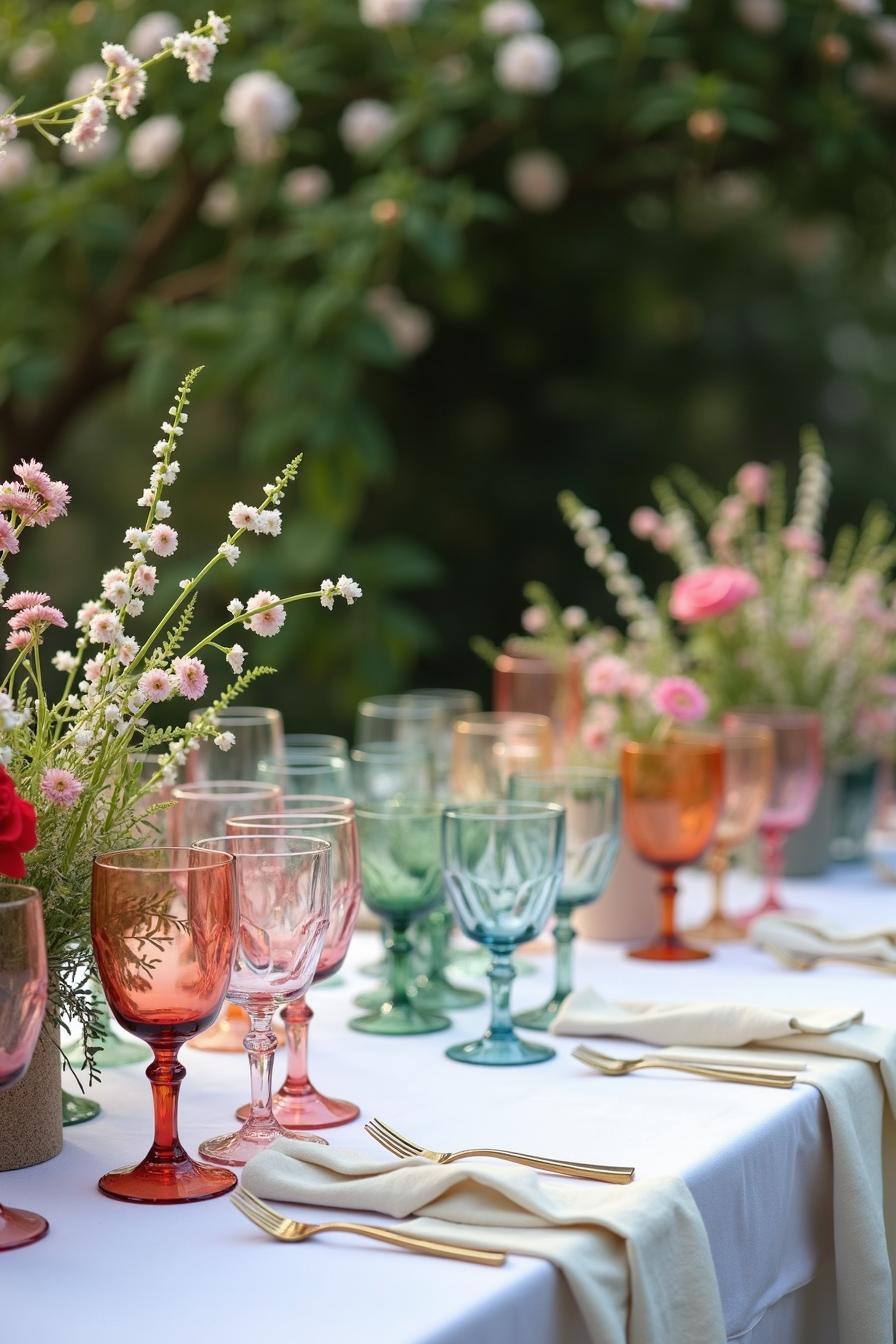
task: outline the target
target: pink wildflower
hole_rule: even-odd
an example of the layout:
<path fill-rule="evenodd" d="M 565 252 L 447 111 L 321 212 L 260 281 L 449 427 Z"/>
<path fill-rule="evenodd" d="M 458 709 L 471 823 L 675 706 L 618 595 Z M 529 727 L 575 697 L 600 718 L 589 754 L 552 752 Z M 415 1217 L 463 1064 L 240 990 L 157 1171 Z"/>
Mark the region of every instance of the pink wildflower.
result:
<path fill-rule="evenodd" d="M 174 683 L 168 672 L 161 668 L 152 668 L 143 673 L 138 682 L 138 689 L 148 702 L 159 702 L 165 700 L 172 691 Z"/>
<path fill-rule="evenodd" d="M 151 550 L 161 557 L 168 557 L 176 551 L 178 544 L 178 532 L 166 524 L 158 523 L 152 529 L 150 533 L 149 544 Z"/>
<path fill-rule="evenodd" d="M 759 593 L 759 583 L 755 576 L 747 570 L 736 566 L 716 565 L 690 571 L 680 576 L 672 585 L 669 610 L 673 618 L 687 624 L 694 624 L 731 611 Z"/>
<path fill-rule="evenodd" d="M 192 700 L 199 699 L 207 688 L 208 678 L 204 665 L 201 660 L 195 657 L 178 657 L 173 660 L 173 669 L 176 676 L 179 690 L 184 697 Z"/>
<path fill-rule="evenodd" d="M 584 674 L 584 685 L 589 694 L 595 696 L 612 696 L 622 691 L 630 674 L 629 664 L 622 658 L 612 654 L 604 654 L 587 665 Z"/>
<path fill-rule="evenodd" d="M 19 611 L 28 607 L 40 605 L 49 602 L 49 594 L 25 590 L 13 594 L 2 604 L 8 611 Z"/>
<path fill-rule="evenodd" d="M 137 566 L 134 572 L 133 583 L 135 589 L 146 596 L 150 596 L 154 593 L 157 581 L 157 571 L 155 566 L 145 564 Z"/>
<path fill-rule="evenodd" d="M 523 611 L 521 618 L 522 628 L 531 635 L 538 635 L 544 631 L 548 623 L 548 617 L 544 609 L 538 606 L 530 606 Z"/>
<path fill-rule="evenodd" d="M 31 517 L 40 505 L 39 501 L 23 486 L 18 482 L 7 482 L 0 483 L 0 511 L 7 512 L 16 512 L 25 519 Z"/>
<path fill-rule="evenodd" d="M 247 604 L 245 614 L 248 619 L 243 625 L 261 637 L 270 637 L 278 633 L 285 621 L 285 609 L 277 595 L 265 590 L 260 590 Z M 267 606 L 268 610 L 259 610 Z"/>
<path fill-rule="evenodd" d="M 46 499 L 52 492 L 53 482 L 41 463 L 34 459 L 28 461 L 22 461 L 13 467 L 14 474 L 18 476 L 25 486 Z"/>
<path fill-rule="evenodd" d="M 33 635 L 31 631 L 27 630 L 16 630 L 11 632 L 8 637 L 5 646 L 6 651 L 21 649 L 30 645 L 33 639 Z"/>
<path fill-rule="evenodd" d="M 61 628 L 67 628 L 67 623 L 61 611 L 54 606 L 40 603 L 17 611 L 10 621 L 10 629 L 15 630 L 28 628 L 38 625 L 51 625 Z"/>
<path fill-rule="evenodd" d="M 644 540 L 652 538 L 661 526 L 663 521 L 661 516 L 654 508 L 643 506 L 638 508 L 632 513 L 629 525 L 631 531 L 635 537 Z"/>
<path fill-rule="evenodd" d="M 0 550 L 4 551 L 12 555 L 17 554 L 20 548 L 19 541 L 15 534 L 15 530 L 9 519 L 0 514 Z"/>
<path fill-rule="evenodd" d="M 66 808 L 71 807 L 75 802 L 83 790 L 83 784 L 69 771 L 56 767 L 52 767 L 45 770 L 41 778 L 40 785 L 41 792 L 50 802 Z"/>
<path fill-rule="evenodd" d="M 67 513 L 67 506 L 71 498 L 70 492 L 65 484 L 60 481 L 51 481 L 49 493 L 43 497 L 44 502 L 35 509 L 31 521 L 41 527 L 46 527 Z"/>
<path fill-rule="evenodd" d="M 735 476 L 735 483 L 736 487 L 743 497 L 751 504 L 758 507 L 764 504 L 767 498 L 769 482 L 769 468 L 763 464 L 756 462 L 748 462 L 742 466 Z"/>
<path fill-rule="evenodd" d="M 651 704 L 658 714 L 683 722 L 690 723 L 699 721 L 706 717 L 709 709 L 709 701 L 702 689 L 690 678 L 679 676 L 670 676 L 658 681 L 651 695 Z"/>
<path fill-rule="evenodd" d="M 63 135 L 63 140 L 74 147 L 79 153 L 94 146 L 105 132 L 108 121 L 108 109 L 104 100 L 95 94 L 85 99 L 81 106 L 78 116 L 68 132 Z"/>
<path fill-rule="evenodd" d="M 90 683 L 94 683 L 99 680 L 102 673 L 105 662 L 105 656 L 102 652 L 94 657 L 86 661 L 84 665 L 84 677 Z"/>

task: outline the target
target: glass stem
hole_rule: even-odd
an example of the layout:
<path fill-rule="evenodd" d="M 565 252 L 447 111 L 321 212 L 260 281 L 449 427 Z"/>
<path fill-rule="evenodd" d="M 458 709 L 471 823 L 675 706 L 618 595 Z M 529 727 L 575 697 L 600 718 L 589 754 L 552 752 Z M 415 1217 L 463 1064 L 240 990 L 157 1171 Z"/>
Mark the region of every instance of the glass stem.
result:
<path fill-rule="evenodd" d="M 180 1042 L 175 1045 L 153 1046 L 154 1059 L 146 1071 L 152 1090 L 154 1118 L 154 1135 L 152 1147 L 147 1160 L 167 1164 L 178 1163 L 189 1160 L 179 1141 L 177 1125 L 178 1097 L 181 1083 L 186 1073 L 184 1066 L 179 1063 L 177 1056 Z"/>
<path fill-rule="evenodd" d="M 409 988 L 413 977 L 411 964 L 412 944 L 406 933 L 410 922 L 406 919 L 393 919 L 385 944 L 388 967 L 387 983 L 390 989 L 390 1002 L 394 1005 L 407 1005 L 410 1001 Z"/>
<path fill-rule="evenodd" d="M 766 880 L 766 905 L 776 909 L 779 905 L 778 889 L 782 863 L 783 832 L 776 828 L 764 828 L 761 833 L 763 867 L 765 872 Z"/>
<path fill-rule="evenodd" d="M 554 937 L 556 947 L 555 956 L 555 978 L 554 1001 L 561 1002 L 573 991 L 573 944 L 576 934 L 571 921 L 571 912 L 558 907 L 555 920 Z"/>
<path fill-rule="evenodd" d="M 436 910 L 427 917 L 427 928 L 429 936 L 429 952 L 426 968 L 427 978 L 438 980 L 442 978 L 446 967 L 450 934 L 453 920 L 448 910 Z"/>
<path fill-rule="evenodd" d="M 674 868 L 663 868 L 661 872 L 660 890 L 661 902 L 661 941 L 667 945 L 673 944 L 677 941 L 675 926 L 675 903 L 677 892 Z"/>
<path fill-rule="evenodd" d="M 512 963 L 512 947 L 502 949 L 492 948 L 492 963 L 488 973 L 491 989 L 491 1020 L 485 1036 L 492 1039 L 511 1039 L 515 1037 L 510 1008 L 512 983 L 516 973 Z"/>
<path fill-rule="evenodd" d="M 312 1090 L 308 1075 L 308 1030 L 313 1014 L 304 997 L 290 1003 L 284 1011 L 283 1015 L 286 1031 L 287 1061 L 287 1076 L 279 1095 L 296 1097 L 306 1095 Z"/>
<path fill-rule="evenodd" d="M 251 1092 L 250 1114 L 246 1126 L 267 1128 L 274 1123 L 272 1107 L 272 1070 L 277 1041 L 271 1027 L 274 1005 L 270 1004 L 260 1011 L 249 1006 L 250 1028 L 243 1043 L 249 1057 Z"/>

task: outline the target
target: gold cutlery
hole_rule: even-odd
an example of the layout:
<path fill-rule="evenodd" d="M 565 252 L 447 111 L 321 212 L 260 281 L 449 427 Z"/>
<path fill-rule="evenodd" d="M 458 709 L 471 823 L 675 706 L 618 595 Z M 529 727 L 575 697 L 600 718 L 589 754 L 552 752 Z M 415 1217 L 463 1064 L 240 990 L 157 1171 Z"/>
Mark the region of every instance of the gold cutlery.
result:
<path fill-rule="evenodd" d="M 422 1238 L 372 1225 L 337 1221 L 315 1224 L 304 1223 L 285 1217 L 243 1188 L 238 1188 L 230 1196 L 231 1203 L 251 1222 L 272 1237 L 285 1242 L 302 1242 L 322 1232 L 341 1232 L 355 1234 L 423 1254 L 495 1267 L 505 1264 L 505 1252 L 458 1247 L 447 1243 Z"/>
<path fill-rule="evenodd" d="M 609 1183 L 626 1184 L 633 1180 L 636 1170 L 632 1167 L 610 1166 L 560 1160 L 505 1150 L 488 1148 L 475 1148 L 446 1152 L 430 1150 L 413 1142 L 375 1117 L 365 1125 L 366 1132 L 385 1148 L 400 1158 L 423 1157 L 437 1164 L 449 1164 L 461 1159 L 479 1157 L 500 1159 L 560 1176 L 601 1181 Z"/>
<path fill-rule="evenodd" d="M 822 952 L 818 953 L 800 952 L 764 944 L 756 944 L 760 951 L 764 951 L 789 969 L 802 971 L 811 969 L 816 965 L 823 962 L 831 964 L 860 965 L 887 973 L 896 973 L 896 963 L 891 963 L 878 958 L 853 955 L 840 955 Z"/>
<path fill-rule="evenodd" d="M 572 1053 L 573 1057 L 609 1076 L 624 1076 L 642 1068 L 663 1068 L 692 1074 L 714 1080 L 783 1088 L 791 1088 L 796 1080 L 796 1075 L 778 1070 L 765 1070 L 746 1066 L 742 1067 L 704 1065 L 674 1060 L 658 1055 L 649 1055 L 628 1059 L 609 1056 L 580 1044 Z"/>

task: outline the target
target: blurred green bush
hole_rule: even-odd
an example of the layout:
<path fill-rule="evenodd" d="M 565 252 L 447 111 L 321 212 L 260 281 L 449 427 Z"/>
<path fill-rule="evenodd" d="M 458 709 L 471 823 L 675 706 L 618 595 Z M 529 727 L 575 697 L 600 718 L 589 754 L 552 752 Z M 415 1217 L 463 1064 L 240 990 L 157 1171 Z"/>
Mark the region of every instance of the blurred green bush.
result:
<path fill-rule="evenodd" d="M 663 14 L 627 0 L 550 0 L 543 30 L 563 54 L 557 87 L 522 94 L 501 86 L 494 59 L 507 40 L 485 32 L 478 4 L 405 0 L 413 22 L 384 30 L 361 23 L 356 0 L 259 0 L 239 13 L 208 87 L 189 85 L 172 62 L 153 73 L 147 103 L 85 162 L 38 141 L 1 159 L 0 435 L 8 462 L 23 453 L 44 459 L 75 488 L 73 516 L 28 551 L 29 580 L 51 573 L 55 600 L 84 599 L 85 576 L 116 563 L 156 424 L 185 368 L 205 362 L 174 507 L 185 565 L 218 540 L 226 510 L 256 476 L 301 449 L 306 454 L 283 545 L 253 549 L 242 582 L 284 591 L 347 570 L 363 582 L 366 599 L 351 618 L 293 613 L 275 653 L 283 673 L 270 693 L 297 726 L 345 724 L 358 697 L 408 682 L 482 684 L 485 675 L 466 647 L 472 630 L 499 636 L 516 624 L 521 584 L 537 573 L 565 599 L 599 609 L 553 505 L 564 485 L 599 507 L 619 539 L 654 474 L 675 459 L 722 483 L 743 457 L 795 459 L 797 426 L 809 418 L 821 425 L 835 472 L 834 524 L 877 493 L 893 499 L 894 132 L 896 125 L 896 21 L 874 16 L 871 3 L 741 0 L 730 7 L 702 0 Z M 126 40 L 149 6 L 93 2 L 35 7 L 19 0 L 0 12 L 0 83 L 30 108 L 54 101 L 74 70 L 97 60 L 101 40 Z M 385 119 L 369 109 L 347 127 L 345 107 L 373 98 L 395 113 L 387 135 L 361 152 L 356 141 Z M 269 71 L 299 99 L 299 115 L 277 83 L 232 84 L 251 71 Z M 177 117 L 183 139 L 162 128 L 140 131 L 154 116 Z M 535 79 L 552 84 L 551 66 L 534 63 Z"/>

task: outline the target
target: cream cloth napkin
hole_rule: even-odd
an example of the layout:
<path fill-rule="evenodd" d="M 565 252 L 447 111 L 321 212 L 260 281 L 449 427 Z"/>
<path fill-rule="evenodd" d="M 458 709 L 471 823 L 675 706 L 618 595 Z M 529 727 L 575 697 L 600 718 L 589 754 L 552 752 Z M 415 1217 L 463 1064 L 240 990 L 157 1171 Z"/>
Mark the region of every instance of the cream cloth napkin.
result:
<path fill-rule="evenodd" d="M 810 1055 L 810 1068 L 797 1078 L 816 1087 L 823 1097 L 831 1129 L 833 1158 L 834 1242 L 840 1336 L 845 1344 L 889 1344 L 893 1339 L 893 1265 L 896 1247 L 896 1032 L 864 1024 L 862 1012 L 841 1006 L 792 1012 L 758 1006 L 705 1003 L 676 1004 L 610 1003 L 592 989 L 582 989 L 567 998 L 551 1029 L 557 1034 L 616 1036 L 667 1046 L 738 1047 L 754 1043 L 781 1052 L 781 1064 Z M 847 1071 L 815 1056 L 833 1056 L 866 1062 L 867 1068 Z"/>
<path fill-rule="evenodd" d="M 401 1230 L 469 1247 L 496 1249 L 549 1260 L 564 1274 L 595 1344 L 721 1344 L 725 1335 L 720 1299 L 705 1228 L 687 1186 L 678 1177 L 649 1180 L 622 1187 L 544 1176 L 505 1163 L 476 1159 L 440 1166 L 423 1158 L 393 1159 L 279 1139 L 245 1166 L 241 1184 L 260 1198 L 357 1211 L 372 1211 L 408 1220 Z"/>
<path fill-rule="evenodd" d="M 866 960 L 879 964 L 882 969 L 896 970 L 896 927 L 877 927 L 859 931 L 841 929 L 827 920 L 778 914 L 772 914 L 756 919 L 750 927 L 749 940 L 759 948 L 812 958 Z"/>

